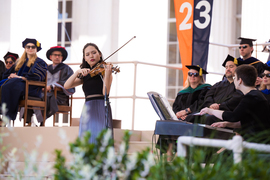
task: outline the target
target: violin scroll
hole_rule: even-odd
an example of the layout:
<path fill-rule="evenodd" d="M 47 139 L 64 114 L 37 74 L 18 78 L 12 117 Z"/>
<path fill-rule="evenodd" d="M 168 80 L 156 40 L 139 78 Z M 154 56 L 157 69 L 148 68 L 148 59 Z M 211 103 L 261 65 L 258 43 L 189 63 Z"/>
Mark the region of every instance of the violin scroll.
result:
<path fill-rule="evenodd" d="M 112 73 L 116 74 L 120 72 L 120 67 L 116 66 L 117 67 L 112 67 Z"/>

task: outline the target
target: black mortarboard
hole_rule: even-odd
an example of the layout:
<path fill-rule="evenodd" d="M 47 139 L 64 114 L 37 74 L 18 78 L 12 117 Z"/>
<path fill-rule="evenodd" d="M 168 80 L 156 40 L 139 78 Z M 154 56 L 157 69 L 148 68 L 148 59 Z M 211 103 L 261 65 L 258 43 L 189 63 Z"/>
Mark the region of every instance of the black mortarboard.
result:
<path fill-rule="evenodd" d="M 202 76 L 202 74 L 208 74 L 208 72 L 203 69 L 198 65 L 197 66 L 195 65 L 191 65 L 189 66 L 185 66 L 189 69 L 194 69 L 198 71 L 200 76 Z"/>
<path fill-rule="evenodd" d="M 41 43 L 40 43 L 35 39 L 26 38 L 22 43 L 22 47 L 25 48 L 25 46 L 29 43 L 33 43 L 37 48 L 37 52 L 41 50 L 42 48 L 41 47 Z"/>
<path fill-rule="evenodd" d="M 247 44 L 251 46 L 252 48 L 253 44 L 253 41 L 256 41 L 256 39 L 252 39 L 239 37 L 238 39 L 242 40 L 240 41 L 240 45 L 243 44 Z"/>
<path fill-rule="evenodd" d="M 15 62 L 18 58 L 19 57 L 18 54 L 9 52 L 8 51 L 4 57 L 3 56 L 4 60 L 5 60 L 10 57 L 12 57 L 12 60 Z"/>
<path fill-rule="evenodd" d="M 237 60 L 237 58 L 235 58 L 232 56 L 228 54 L 222 65 L 224 68 L 226 64 L 229 60 L 230 61 L 234 62 L 235 65 L 238 66 L 242 64 L 241 61 Z"/>

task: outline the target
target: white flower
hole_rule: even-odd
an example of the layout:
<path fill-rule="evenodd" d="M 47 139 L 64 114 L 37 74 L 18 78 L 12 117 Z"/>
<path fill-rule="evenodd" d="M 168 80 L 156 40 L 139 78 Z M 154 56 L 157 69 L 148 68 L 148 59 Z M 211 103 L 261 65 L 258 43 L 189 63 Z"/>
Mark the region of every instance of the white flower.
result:
<path fill-rule="evenodd" d="M 115 160 L 115 152 L 113 147 L 109 147 L 108 150 L 106 164 L 110 166 L 112 166 L 114 164 Z"/>
<path fill-rule="evenodd" d="M 122 161 L 123 156 L 125 153 L 126 144 L 124 141 L 120 144 L 119 151 L 119 155 L 117 157 L 117 161 L 120 162 Z"/>
<path fill-rule="evenodd" d="M 130 173 L 130 171 L 131 171 L 136 168 L 137 159 L 138 155 L 137 153 L 133 153 L 128 159 L 127 163 L 126 164 L 126 169 L 125 176 L 128 177 Z"/>
<path fill-rule="evenodd" d="M 105 151 L 105 147 L 107 146 L 112 134 L 111 128 L 110 130 L 109 128 L 106 132 L 106 133 L 103 138 L 102 145 L 100 149 L 101 152 L 104 152 Z"/>
<path fill-rule="evenodd" d="M 42 144 L 42 137 L 43 136 L 39 135 L 36 137 L 37 141 L 35 144 L 37 148 Z"/>
<path fill-rule="evenodd" d="M 90 173 L 92 169 L 92 167 L 90 165 L 87 164 L 83 165 L 83 166 L 80 172 L 80 175 L 82 175 L 83 179 L 91 179 L 95 173 L 93 174 L 94 173 Z"/>
<path fill-rule="evenodd" d="M 151 167 L 155 164 L 153 155 L 152 153 L 148 153 L 147 160 L 142 160 L 142 162 L 144 165 L 144 171 L 140 172 L 140 175 L 143 177 L 147 176 Z"/>

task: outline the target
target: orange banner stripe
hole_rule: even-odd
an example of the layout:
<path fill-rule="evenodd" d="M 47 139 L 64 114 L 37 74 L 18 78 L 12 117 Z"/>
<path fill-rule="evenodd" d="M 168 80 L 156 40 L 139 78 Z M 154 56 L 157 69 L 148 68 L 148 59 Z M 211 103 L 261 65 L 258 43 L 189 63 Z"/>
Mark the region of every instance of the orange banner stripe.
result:
<path fill-rule="evenodd" d="M 174 0 L 175 10 L 176 23 L 177 33 L 179 45 L 179 49 L 181 58 L 183 73 L 183 83 L 185 83 L 187 78 L 188 69 L 184 66 L 193 64 L 192 63 L 192 52 L 193 32 L 193 18 L 194 0 Z"/>

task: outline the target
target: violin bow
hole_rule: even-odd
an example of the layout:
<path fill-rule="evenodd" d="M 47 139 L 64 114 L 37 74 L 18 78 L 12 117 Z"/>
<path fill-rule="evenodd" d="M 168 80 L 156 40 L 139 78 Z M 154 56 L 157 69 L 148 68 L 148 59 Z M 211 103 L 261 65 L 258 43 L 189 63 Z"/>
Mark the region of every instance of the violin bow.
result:
<path fill-rule="evenodd" d="M 135 36 L 133 37 L 123 45 L 119 48 L 106 58 L 102 61 L 105 61 L 117 52 L 127 44 L 132 40 L 137 37 Z"/>

